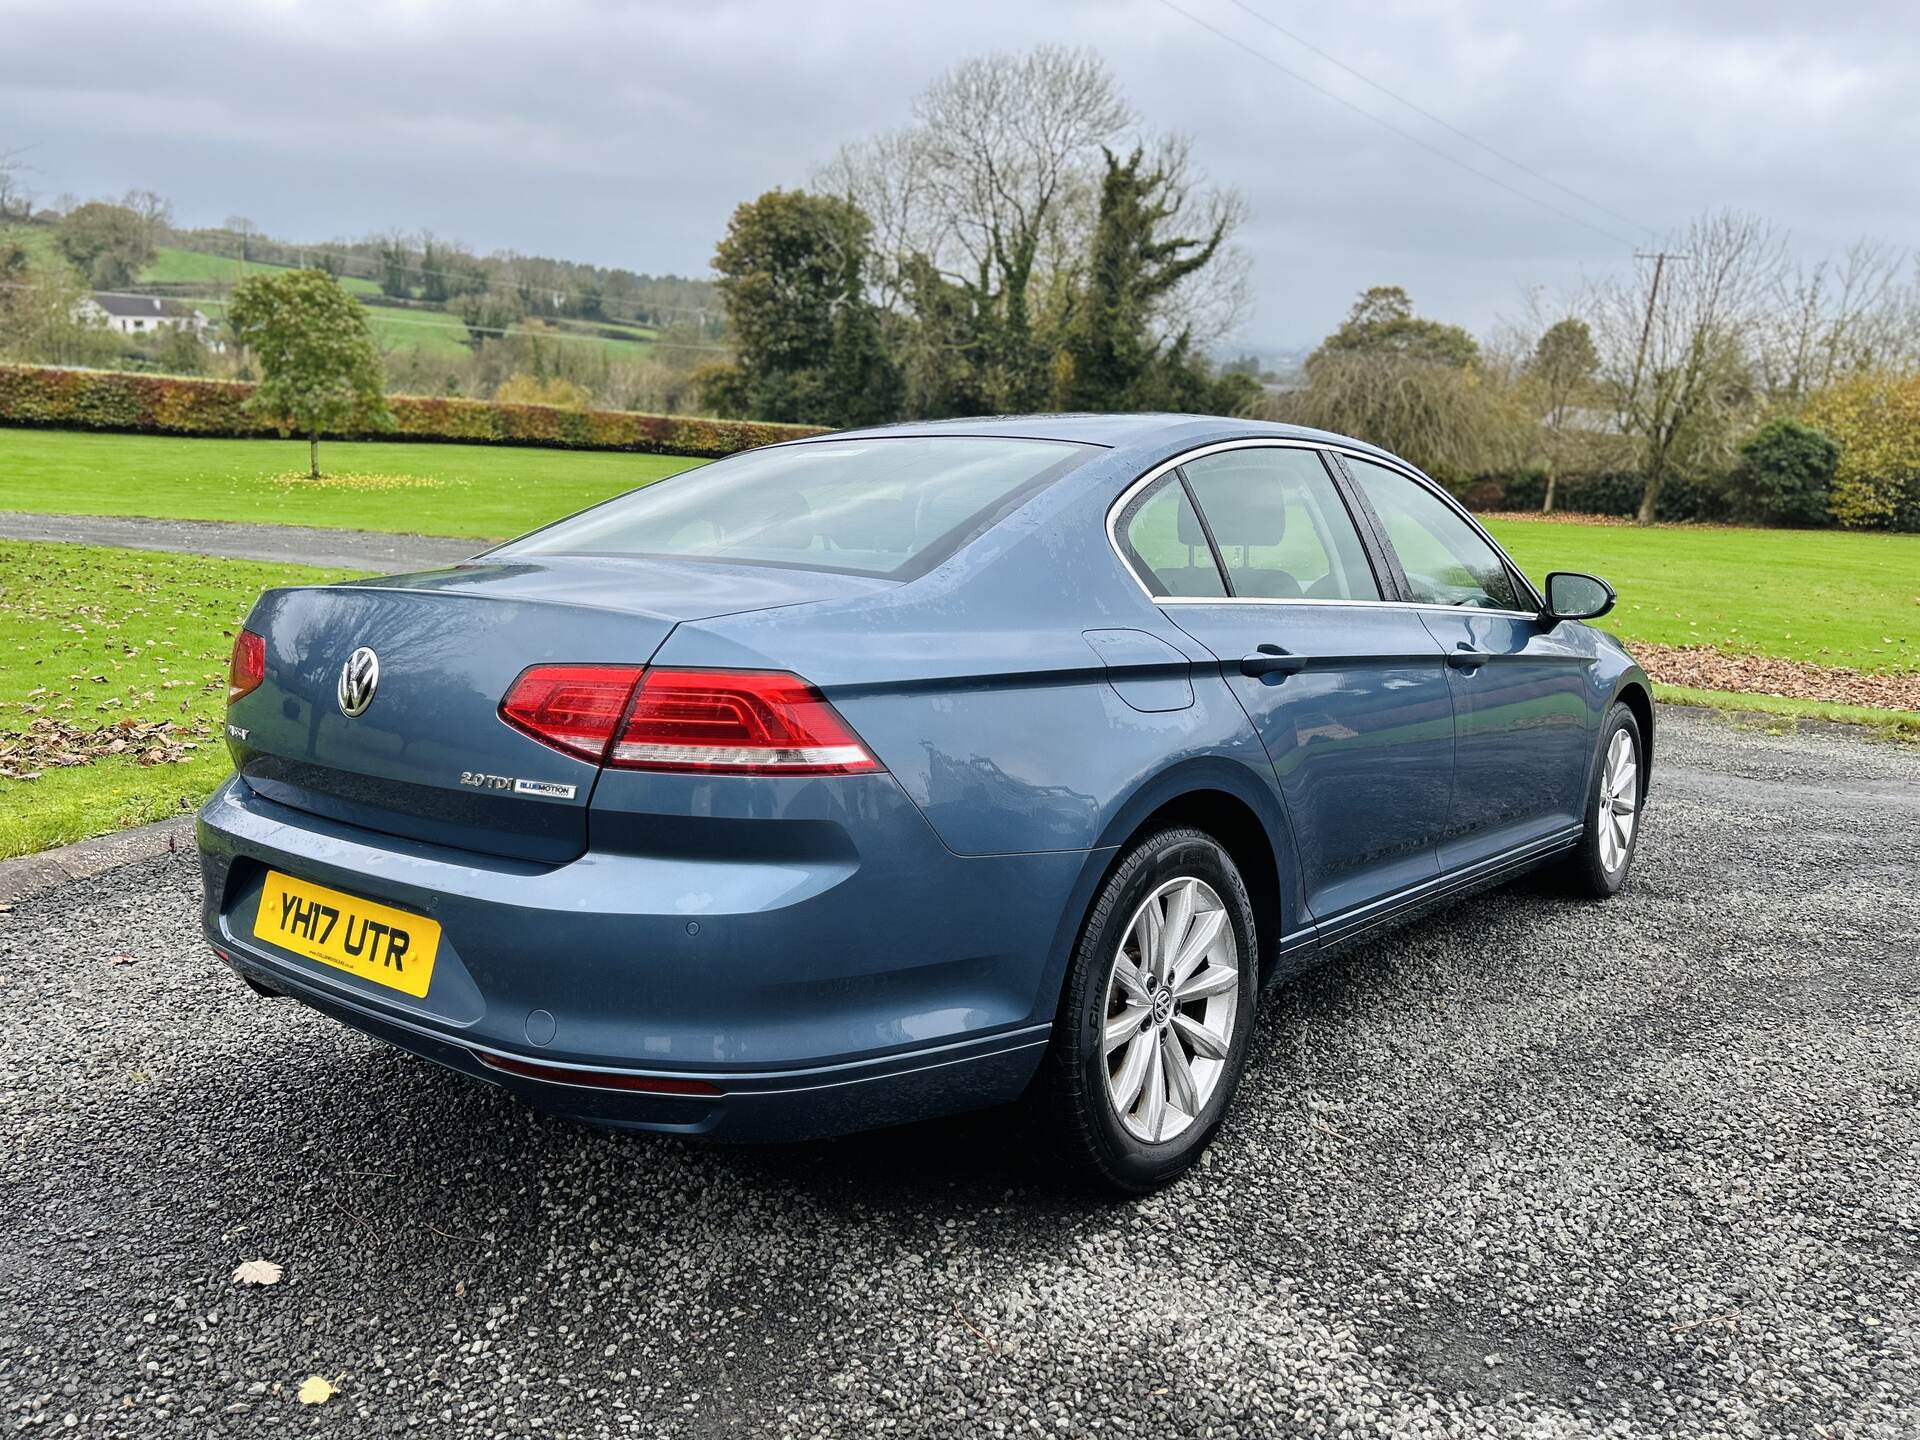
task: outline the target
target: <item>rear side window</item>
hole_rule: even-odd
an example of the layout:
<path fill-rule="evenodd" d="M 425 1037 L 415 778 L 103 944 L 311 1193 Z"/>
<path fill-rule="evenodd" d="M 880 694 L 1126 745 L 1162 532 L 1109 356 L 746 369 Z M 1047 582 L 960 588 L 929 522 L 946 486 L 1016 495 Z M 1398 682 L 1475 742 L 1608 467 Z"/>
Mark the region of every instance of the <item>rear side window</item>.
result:
<path fill-rule="evenodd" d="M 1236 597 L 1278 599 L 1377 600 L 1382 596 L 1351 515 L 1317 451 L 1294 447 L 1256 447 L 1222 451 L 1190 461 L 1183 468 L 1216 543 Z"/>
<path fill-rule="evenodd" d="M 1345 462 L 1386 529 L 1408 582 L 1412 600 L 1425 604 L 1513 610 L 1523 609 L 1514 582 L 1497 551 L 1476 529 L 1436 495 L 1406 475 L 1366 461 L 1350 458 Z"/>
<path fill-rule="evenodd" d="M 973 437 L 900 436 L 865 440 L 823 441 L 747 452 L 667 479 L 578 514 L 490 553 L 497 559 L 566 554 L 705 558 L 903 578 L 923 573 L 1053 480 L 1099 452 L 1091 447 L 1051 441 Z"/>
<path fill-rule="evenodd" d="M 1227 593 L 1204 532 L 1176 472 L 1158 480 L 1128 507 L 1119 528 L 1122 540 L 1142 578 L 1151 577 L 1154 594 L 1171 597 L 1224 597 Z"/>

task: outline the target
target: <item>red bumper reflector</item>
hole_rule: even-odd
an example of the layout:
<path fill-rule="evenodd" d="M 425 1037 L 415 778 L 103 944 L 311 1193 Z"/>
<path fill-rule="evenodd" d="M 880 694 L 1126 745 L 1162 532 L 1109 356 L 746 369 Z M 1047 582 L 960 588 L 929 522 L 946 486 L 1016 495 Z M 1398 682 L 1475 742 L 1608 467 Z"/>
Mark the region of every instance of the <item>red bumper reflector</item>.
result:
<path fill-rule="evenodd" d="M 475 1056 L 488 1068 L 536 1080 L 574 1086 L 643 1093 L 697 1097 L 718 1097 L 725 1092 L 705 1081 L 613 1073 L 579 1067 L 545 1064 L 509 1058 L 475 1051 Z"/>

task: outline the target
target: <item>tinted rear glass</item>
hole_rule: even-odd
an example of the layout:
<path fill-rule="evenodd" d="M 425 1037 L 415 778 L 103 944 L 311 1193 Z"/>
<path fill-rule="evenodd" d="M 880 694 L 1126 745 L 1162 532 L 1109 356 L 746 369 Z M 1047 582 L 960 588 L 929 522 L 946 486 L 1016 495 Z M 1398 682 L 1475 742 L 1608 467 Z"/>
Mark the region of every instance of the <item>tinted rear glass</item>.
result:
<path fill-rule="evenodd" d="M 793 566 L 901 578 L 924 572 L 1042 487 L 1098 452 L 1087 446 L 1050 441 L 969 437 L 901 437 L 808 443 L 749 452 L 664 480 L 562 521 L 493 552 L 497 558 L 558 554 L 689 557 Z"/>

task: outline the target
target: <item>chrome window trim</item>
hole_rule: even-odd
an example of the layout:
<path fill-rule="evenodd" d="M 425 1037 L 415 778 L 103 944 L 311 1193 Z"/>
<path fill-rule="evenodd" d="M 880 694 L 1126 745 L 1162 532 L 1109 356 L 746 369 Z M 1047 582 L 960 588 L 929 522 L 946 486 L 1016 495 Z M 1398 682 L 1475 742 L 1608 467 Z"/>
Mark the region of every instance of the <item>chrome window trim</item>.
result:
<path fill-rule="evenodd" d="M 1212 442 L 1163 461 L 1129 484 L 1108 507 L 1105 528 L 1110 547 L 1123 569 L 1150 602 L 1158 606 L 1179 604 L 1387 606 L 1463 614 L 1536 620 L 1545 609 L 1545 602 L 1529 578 L 1485 528 L 1446 490 L 1410 466 L 1390 456 L 1345 445 L 1304 438 L 1275 436 Z M 1429 490 L 1485 540 L 1540 607 L 1532 612 L 1395 600 L 1155 596 L 1128 558 L 1117 534 L 1118 519 L 1132 498 L 1165 474 L 1193 460 L 1224 451 L 1258 448 L 1308 449 L 1368 461 L 1407 478 Z"/>

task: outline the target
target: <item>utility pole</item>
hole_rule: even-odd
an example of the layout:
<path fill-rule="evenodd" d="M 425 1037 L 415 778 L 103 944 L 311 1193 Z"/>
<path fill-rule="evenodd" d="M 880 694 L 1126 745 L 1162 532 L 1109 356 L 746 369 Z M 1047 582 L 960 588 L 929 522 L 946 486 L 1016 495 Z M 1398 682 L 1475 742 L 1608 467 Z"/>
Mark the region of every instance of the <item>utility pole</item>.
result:
<path fill-rule="evenodd" d="M 1665 264 L 1669 259 L 1682 260 L 1691 258 L 1682 252 L 1634 252 L 1635 259 L 1654 259 L 1655 266 L 1649 289 L 1641 333 L 1628 398 L 1627 410 L 1630 416 L 1637 405 L 1639 387 L 1650 339 L 1650 332 Z"/>
<path fill-rule="evenodd" d="M 1666 262 L 1670 259 L 1683 260 L 1691 258 L 1687 253 L 1661 252 L 1635 252 L 1635 259 L 1653 259 L 1655 263 L 1648 294 L 1642 329 L 1624 417 L 1629 424 L 1635 423 L 1638 410 L 1639 388 L 1647 354 L 1658 293 Z M 1643 524 L 1652 522 L 1654 500 L 1661 479 L 1657 474 L 1647 478 L 1648 491 L 1642 502 L 1638 518 Z"/>

